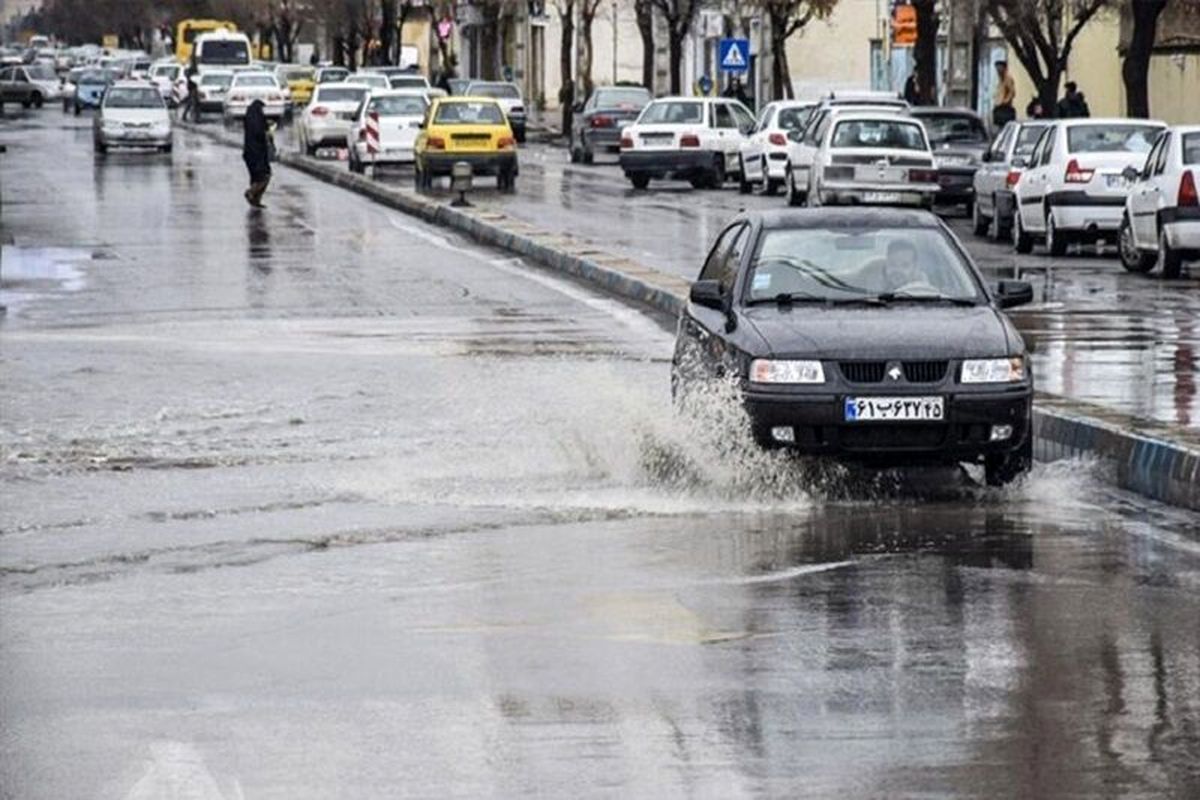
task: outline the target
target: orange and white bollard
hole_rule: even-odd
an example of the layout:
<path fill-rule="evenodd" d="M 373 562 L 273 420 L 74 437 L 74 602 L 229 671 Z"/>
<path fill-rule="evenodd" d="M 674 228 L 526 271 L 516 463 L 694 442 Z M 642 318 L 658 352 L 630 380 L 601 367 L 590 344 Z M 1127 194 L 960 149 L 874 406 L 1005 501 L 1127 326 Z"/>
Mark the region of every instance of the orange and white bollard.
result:
<path fill-rule="evenodd" d="M 367 116 L 365 123 L 365 129 L 366 147 L 369 161 L 374 162 L 380 151 L 380 128 L 378 112 L 372 111 Z"/>

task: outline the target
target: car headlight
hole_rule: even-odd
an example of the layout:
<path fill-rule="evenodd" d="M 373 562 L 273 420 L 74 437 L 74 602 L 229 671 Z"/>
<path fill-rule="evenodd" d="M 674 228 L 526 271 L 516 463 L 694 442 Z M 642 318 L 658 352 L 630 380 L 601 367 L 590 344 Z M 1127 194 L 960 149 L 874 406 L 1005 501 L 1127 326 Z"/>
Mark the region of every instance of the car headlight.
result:
<path fill-rule="evenodd" d="M 1020 356 L 1006 358 L 990 359 L 976 359 L 964 360 L 962 365 L 961 382 L 965 384 L 1018 382 L 1024 380 L 1026 373 L 1025 358 Z"/>
<path fill-rule="evenodd" d="M 821 362 L 814 360 L 789 360 L 755 359 L 750 364 L 750 381 L 754 383 L 767 384 L 818 384 L 826 382 Z"/>

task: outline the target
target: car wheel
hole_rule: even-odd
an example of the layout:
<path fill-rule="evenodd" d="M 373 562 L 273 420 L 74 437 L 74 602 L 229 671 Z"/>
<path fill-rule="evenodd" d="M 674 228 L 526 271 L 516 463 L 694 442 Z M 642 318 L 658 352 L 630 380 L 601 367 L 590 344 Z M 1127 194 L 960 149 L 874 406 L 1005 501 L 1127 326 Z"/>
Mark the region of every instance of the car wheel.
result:
<path fill-rule="evenodd" d="M 573 164 L 577 164 L 581 163 L 583 159 L 582 150 L 572 142 L 570 146 L 570 162 Z"/>
<path fill-rule="evenodd" d="M 789 165 L 786 175 L 786 187 L 787 199 L 789 206 L 797 207 L 802 205 L 804 199 L 803 194 L 799 192 L 795 182 L 794 173 Z"/>
<path fill-rule="evenodd" d="M 20 102 L 23 108 L 27 109 L 31 108 L 33 104 L 31 99 L 26 99 Z"/>
<path fill-rule="evenodd" d="M 1183 263 L 1182 253 L 1170 247 L 1165 229 L 1160 223 L 1158 237 L 1158 260 L 1162 277 L 1170 279 L 1178 278 L 1181 274 Z"/>
<path fill-rule="evenodd" d="M 713 166 L 707 176 L 707 187 L 713 189 L 719 189 L 723 187 L 727 179 L 725 164 L 725 159 L 723 154 L 719 154 L 715 157 Z"/>
<path fill-rule="evenodd" d="M 776 194 L 780 186 L 780 181 L 776 179 L 771 179 L 768 170 L 768 163 L 765 155 L 762 160 L 761 170 L 763 190 L 766 195 L 771 196 Z"/>
<path fill-rule="evenodd" d="M 1033 458 L 1032 443 L 1032 431 L 1026 435 L 1025 442 L 1017 449 L 1011 453 L 985 457 L 985 480 L 988 486 L 999 487 L 1007 485 L 1029 472 L 1032 467 Z"/>
<path fill-rule="evenodd" d="M 1024 230 L 1019 205 L 1015 208 L 1012 229 L 1012 240 L 1015 251 L 1019 254 L 1028 254 L 1032 252 L 1033 244 L 1033 238 Z"/>
<path fill-rule="evenodd" d="M 739 155 L 739 162 L 740 172 L 738 180 L 738 190 L 740 194 L 750 194 L 753 188 L 752 184 L 747 179 L 745 163 L 743 158 Z"/>
<path fill-rule="evenodd" d="M 628 176 L 634 188 L 638 190 L 643 190 L 647 189 L 650 183 L 650 177 L 647 175 L 636 174 Z"/>
<path fill-rule="evenodd" d="M 108 149 L 106 144 L 98 140 L 94 140 L 94 152 L 100 155 L 104 155 L 107 153 Z"/>
<path fill-rule="evenodd" d="M 1124 216 L 1120 225 L 1118 236 L 1118 246 L 1120 259 L 1124 268 L 1128 271 L 1134 273 L 1145 273 L 1154 268 L 1157 259 L 1155 255 L 1137 248 L 1133 234 L 1131 222 L 1128 216 Z"/>
<path fill-rule="evenodd" d="M 595 156 L 593 151 L 584 143 L 581 148 L 581 153 L 582 163 L 585 165 L 590 165 L 594 164 Z"/>
<path fill-rule="evenodd" d="M 32 97 L 32 106 L 37 109 L 42 108 L 44 100 L 41 94 L 35 92 Z"/>
<path fill-rule="evenodd" d="M 992 220 L 981 212 L 977 198 L 971 205 L 972 228 L 973 234 L 977 237 L 982 237 L 987 235 L 991 227 Z"/>
<path fill-rule="evenodd" d="M 1012 222 L 1001 216 L 999 207 L 996 196 L 993 196 L 992 203 L 993 213 L 990 233 L 994 241 L 1000 242 L 1008 240 L 1011 236 Z"/>
<path fill-rule="evenodd" d="M 173 150 L 173 144 L 168 144 L 161 146 L 160 151 L 164 154 L 171 154 Z"/>
<path fill-rule="evenodd" d="M 1068 243 L 1068 238 L 1066 234 L 1058 229 L 1055 220 L 1054 214 L 1051 212 L 1046 214 L 1045 231 L 1045 242 L 1047 250 L 1051 256 L 1060 257 L 1065 255 Z"/>

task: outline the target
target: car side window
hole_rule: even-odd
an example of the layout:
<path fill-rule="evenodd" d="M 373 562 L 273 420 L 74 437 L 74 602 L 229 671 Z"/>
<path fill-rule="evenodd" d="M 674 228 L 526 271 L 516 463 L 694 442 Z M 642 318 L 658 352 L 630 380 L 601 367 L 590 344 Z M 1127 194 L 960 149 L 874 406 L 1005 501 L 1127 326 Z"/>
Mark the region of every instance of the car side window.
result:
<path fill-rule="evenodd" d="M 720 280 L 722 271 L 732 238 L 736 231 L 731 227 L 721 233 L 711 249 L 700 274 L 700 280 Z"/>
<path fill-rule="evenodd" d="M 734 117 L 728 105 L 724 103 L 719 103 L 714 106 L 715 120 L 715 127 L 719 129 L 731 129 L 737 127 Z"/>
<path fill-rule="evenodd" d="M 734 116 L 737 126 L 742 133 L 748 134 L 753 132 L 756 127 L 756 123 L 752 114 L 739 103 L 734 103 L 729 105 Z"/>
<path fill-rule="evenodd" d="M 7 82 L 11 81 L 11 77 L 12 69 L 6 69 L 4 70 L 0 70 L 0 82 Z"/>
<path fill-rule="evenodd" d="M 763 130 L 769 127 L 774 114 L 775 108 L 773 105 L 768 105 L 760 114 L 760 116 L 757 122 L 757 130 Z"/>
<path fill-rule="evenodd" d="M 809 145 L 815 146 L 823 134 L 826 120 L 828 119 L 828 113 L 822 113 L 821 117 L 809 126 L 804 138 L 804 142 Z"/>
<path fill-rule="evenodd" d="M 1041 157 L 1037 162 L 1039 166 L 1044 166 L 1050 163 L 1052 158 L 1057 136 L 1057 132 L 1052 128 L 1047 130 L 1042 139 L 1042 146 Z"/>
<path fill-rule="evenodd" d="M 1167 162 L 1167 157 L 1171 144 L 1171 135 L 1168 131 L 1160 136 L 1158 144 L 1159 150 L 1154 167 L 1154 175 L 1161 175 L 1165 170 Z"/>
<path fill-rule="evenodd" d="M 1015 127 L 1012 123 L 1007 123 L 991 147 L 991 161 L 1000 161 L 1004 160 L 1010 142 L 1013 138 Z"/>
<path fill-rule="evenodd" d="M 1150 178 L 1155 169 L 1159 152 L 1165 137 L 1160 136 L 1155 142 L 1150 151 L 1147 153 L 1146 158 L 1139 173 L 1139 178 L 1144 180 Z"/>
<path fill-rule="evenodd" d="M 748 238 L 747 232 L 750 227 L 743 223 L 734 231 L 718 277 L 725 292 L 731 292 L 734 286 Z"/>

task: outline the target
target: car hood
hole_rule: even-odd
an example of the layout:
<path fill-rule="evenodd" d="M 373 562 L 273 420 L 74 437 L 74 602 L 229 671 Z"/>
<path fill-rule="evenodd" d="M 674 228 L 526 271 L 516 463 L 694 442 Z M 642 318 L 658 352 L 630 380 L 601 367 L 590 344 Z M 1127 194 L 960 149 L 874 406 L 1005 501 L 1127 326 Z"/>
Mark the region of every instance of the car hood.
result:
<path fill-rule="evenodd" d="M 798 304 L 785 311 L 774 305 L 756 306 L 744 309 L 743 316 L 759 333 L 769 350 L 762 355 L 834 359 L 954 359 L 1007 355 L 1017 348 L 1019 339 L 1005 318 L 990 306 L 954 307 L 939 305 L 898 303 L 880 308 L 853 306 L 829 308 Z"/>

